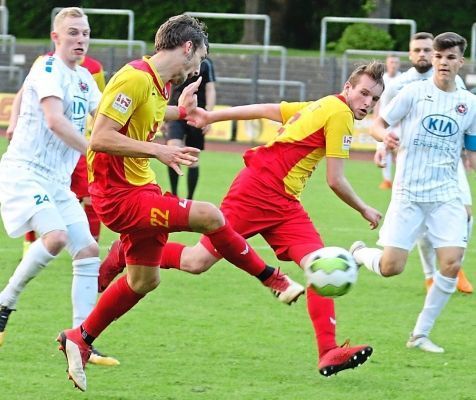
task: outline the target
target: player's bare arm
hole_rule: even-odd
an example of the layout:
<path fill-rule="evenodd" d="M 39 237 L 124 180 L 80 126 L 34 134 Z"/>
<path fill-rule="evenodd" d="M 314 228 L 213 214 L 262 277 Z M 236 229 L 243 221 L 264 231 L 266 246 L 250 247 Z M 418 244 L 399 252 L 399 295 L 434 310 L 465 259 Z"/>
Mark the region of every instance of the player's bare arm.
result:
<path fill-rule="evenodd" d="M 205 94 L 206 102 L 205 109 L 208 111 L 212 111 L 214 108 L 216 104 L 216 90 L 215 83 L 213 82 L 208 82 L 205 86 Z M 206 135 L 210 130 L 211 126 L 209 125 L 205 125 L 202 129 L 203 136 L 204 135 Z"/>
<path fill-rule="evenodd" d="M 177 174 L 182 176 L 183 174 L 180 168 L 180 165 L 190 166 L 191 165 L 198 160 L 199 149 L 191 147 L 182 147 L 169 145 L 165 145 L 157 144 L 157 150 L 155 158 L 164 164 L 172 168 Z"/>
<path fill-rule="evenodd" d="M 183 119 L 193 111 L 197 106 L 197 100 L 196 91 L 197 91 L 202 78 L 200 77 L 197 81 L 190 84 L 183 90 L 181 95 L 178 100 L 178 106 L 173 106 L 169 105 L 167 106 L 164 118 L 165 121 L 172 121 L 176 120 Z"/>
<path fill-rule="evenodd" d="M 476 151 L 465 150 L 465 156 L 468 162 L 471 169 L 476 170 Z"/>
<path fill-rule="evenodd" d="M 383 142 L 384 138 L 387 133 L 386 129 L 387 129 L 389 125 L 387 123 L 382 117 L 378 116 L 379 117 L 375 118 L 372 124 L 369 129 L 369 131 L 372 137 L 379 142 Z"/>
<path fill-rule="evenodd" d="M 382 143 L 378 143 L 377 146 L 374 156 L 374 163 L 380 168 L 384 168 L 386 165 L 386 149 L 384 145 L 380 146 L 378 145 Z"/>
<path fill-rule="evenodd" d="M 15 127 L 16 127 L 20 110 L 21 103 L 23 91 L 23 87 L 22 86 L 15 96 L 13 101 L 12 104 L 9 121 L 9 124 L 6 130 L 6 137 L 8 141 L 11 141 Z"/>
<path fill-rule="evenodd" d="M 189 147 L 181 147 L 167 146 L 151 142 L 139 141 L 128 137 L 119 132 L 123 125 L 100 113 L 96 119 L 92 133 L 90 146 L 92 151 L 109 153 L 110 154 L 131 157 L 140 157 L 155 158 L 167 165 L 179 170 L 178 165 L 181 164 L 189 166 L 198 159 L 192 154 L 197 154 L 200 150 Z"/>
<path fill-rule="evenodd" d="M 364 219 L 366 219 L 370 224 L 371 229 L 375 229 L 377 227 L 382 216 L 380 212 L 367 205 L 355 192 L 346 178 L 344 174 L 344 166 L 345 160 L 340 158 L 327 157 L 327 176 L 326 176 L 328 185 L 340 199 L 360 213 Z"/>
<path fill-rule="evenodd" d="M 247 120 L 264 118 L 280 122 L 282 122 L 282 118 L 279 104 L 269 103 L 267 104 L 256 104 L 232 107 L 225 109 L 213 111 L 209 112 L 199 108 L 195 109 L 187 118 L 188 123 L 193 126 L 200 128 L 208 124 L 220 121 L 233 120 Z"/>
<path fill-rule="evenodd" d="M 80 134 L 70 121 L 65 117 L 62 100 L 57 97 L 50 96 L 41 100 L 41 106 L 45 116 L 45 119 L 49 129 L 68 145 L 83 154 L 85 154 L 88 146 L 88 142 L 82 134 Z"/>
<path fill-rule="evenodd" d="M 374 121 L 370 128 L 370 133 L 373 138 L 378 141 L 384 143 L 387 149 L 394 150 L 399 146 L 399 138 L 397 134 L 392 131 L 388 132 L 387 129 L 389 125 L 383 118 L 379 116 Z"/>

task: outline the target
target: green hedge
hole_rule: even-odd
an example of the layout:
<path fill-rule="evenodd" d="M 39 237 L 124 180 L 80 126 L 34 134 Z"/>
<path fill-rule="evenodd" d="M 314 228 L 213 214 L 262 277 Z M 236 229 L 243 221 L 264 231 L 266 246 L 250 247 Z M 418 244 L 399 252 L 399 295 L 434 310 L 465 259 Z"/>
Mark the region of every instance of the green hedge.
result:
<path fill-rule="evenodd" d="M 171 16 L 188 11 L 244 13 L 244 2 L 239 0 L 217 1 L 189 0 L 164 1 L 150 0 L 131 1 L 117 0 L 62 1 L 26 0 L 8 1 L 9 19 L 9 33 L 19 38 L 48 38 L 51 24 L 51 11 L 56 7 L 79 6 L 85 8 L 97 8 L 130 9 L 134 11 L 135 25 L 134 39 L 139 40 L 144 40 L 148 42 L 153 42 L 155 34 L 159 25 Z M 93 37 L 102 38 L 108 38 L 127 39 L 128 20 L 127 16 L 103 16 L 90 14 L 89 18 Z M 211 42 L 237 43 L 240 39 L 243 31 L 243 21 L 235 20 L 213 19 L 202 19 L 207 25 Z"/>

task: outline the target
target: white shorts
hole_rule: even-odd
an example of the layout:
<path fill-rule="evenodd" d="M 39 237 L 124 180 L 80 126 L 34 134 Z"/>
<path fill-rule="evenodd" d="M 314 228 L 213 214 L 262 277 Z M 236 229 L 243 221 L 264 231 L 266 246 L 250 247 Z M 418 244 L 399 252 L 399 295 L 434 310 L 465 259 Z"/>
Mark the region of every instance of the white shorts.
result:
<path fill-rule="evenodd" d="M 468 181 L 466 172 L 463 163 L 462 159 L 460 159 L 457 170 L 458 178 L 458 186 L 461 193 L 461 195 L 462 201 L 465 206 L 471 206 L 472 204 L 472 199 L 470 187 Z"/>
<path fill-rule="evenodd" d="M 445 202 L 431 202 L 433 203 L 412 202 L 405 200 L 396 200 L 392 199 L 386 213 L 384 222 L 380 230 L 378 244 L 385 247 L 387 246 L 400 248 L 410 251 L 414 246 L 421 234 L 426 231 L 427 237 L 434 248 L 447 247 L 457 247 L 466 248 L 467 244 L 467 215 L 466 210 L 460 198 Z"/>
<path fill-rule="evenodd" d="M 81 205 L 70 188 L 58 183 L 51 182 L 33 171 L 20 165 L 8 163 L 8 169 L 6 163 L 2 163 L 2 171 L 0 175 L 0 210 L 5 229 L 10 237 L 18 237 L 33 229 L 30 222 L 33 215 L 44 209 L 52 209 L 57 211 L 60 217 L 57 221 L 42 229 L 46 231 L 56 229 L 66 230 L 67 226 L 80 222 L 87 222 L 87 218 Z"/>

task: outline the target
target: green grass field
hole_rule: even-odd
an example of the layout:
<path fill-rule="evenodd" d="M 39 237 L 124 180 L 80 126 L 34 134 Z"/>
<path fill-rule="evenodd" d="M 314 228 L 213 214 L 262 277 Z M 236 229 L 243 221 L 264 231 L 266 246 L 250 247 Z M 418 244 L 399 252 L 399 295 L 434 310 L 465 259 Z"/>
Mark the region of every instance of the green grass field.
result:
<path fill-rule="evenodd" d="M 362 269 L 356 286 L 349 294 L 336 300 L 339 343 L 350 337 L 353 343 L 370 343 L 374 348 L 374 355 L 364 366 L 326 379 L 317 373 L 315 344 L 304 298 L 291 307 L 280 304 L 255 280 L 223 261 L 203 275 L 193 276 L 173 270 L 163 270 L 161 286 L 138 304 L 136 308 L 110 326 L 96 342 L 98 348 L 121 359 L 118 367 L 87 366 L 88 392 L 79 393 L 66 378 L 64 355 L 57 350 L 55 338 L 58 332 L 71 324 L 70 288 L 71 266 L 69 256 L 64 252 L 29 284 L 9 322 L 5 344 L 0 350 L 0 400 L 22 399 L 92 399 L 229 400 L 380 399 L 423 400 L 476 399 L 474 364 L 476 349 L 472 338 L 476 329 L 474 296 L 455 294 L 437 322 L 431 338 L 447 350 L 443 355 L 428 354 L 404 348 L 424 299 L 423 278 L 416 254 L 412 253 L 407 269 L 401 276 L 384 280 Z M 338 200 L 325 184 L 323 164 L 308 185 L 303 202 L 328 245 L 347 247 L 359 238 L 373 244 L 378 236 L 358 214 Z M 219 203 L 235 172 L 242 166 L 240 154 L 204 152 L 197 199 Z M 384 212 L 390 193 L 379 190 L 380 171 L 369 162 L 349 161 L 346 170 L 349 180 L 365 200 Z M 0 232 L 0 287 L 4 286 L 21 256 L 22 239 L 9 239 L 1 227 Z M 276 264 L 275 256 L 258 236 L 250 241 L 269 263 Z M 476 283 L 474 239 L 465 261 L 468 277 Z M 280 263 L 281 267 L 296 280 L 304 282 L 302 272 L 293 263 Z M 115 235 L 104 228 L 100 243 L 102 256 Z M 187 233 L 171 236 L 177 240 L 194 243 L 199 235 Z M 155 164 L 163 186 L 167 187 L 165 167 Z M 5 147 L 5 139 L 0 139 L 0 153 Z"/>

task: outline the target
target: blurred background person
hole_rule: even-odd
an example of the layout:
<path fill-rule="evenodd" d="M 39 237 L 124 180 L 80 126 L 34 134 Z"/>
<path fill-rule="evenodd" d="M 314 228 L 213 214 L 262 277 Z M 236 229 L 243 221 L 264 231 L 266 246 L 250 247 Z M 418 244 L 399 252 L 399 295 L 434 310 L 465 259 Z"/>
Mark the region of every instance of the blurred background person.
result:
<path fill-rule="evenodd" d="M 216 103 L 215 73 L 212 61 L 208 57 L 201 63 L 199 75 L 186 80 L 183 84 L 177 86 L 173 86 L 169 105 L 178 105 L 178 100 L 184 88 L 201 77 L 202 79 L 197 92 L 197 96 L 198 106 L 207 110 L 212 111 Z M 205 136 L 210 129 L 210 125 L 200 128 L 196 128 L 187 124 L 185 120 L 169 121 L 165 125 L 167 145 L 180 146 L 188 146 L 204 150 L 205 140 Z M 193 199 L 199 176 L 199 160 L 198 160 L 188 167 L 187 180 L 187 187 L 188 193 L 186 199 Z M 176 196 L 178 192 L 178 175 L 172 168 L 168 167 L 171 191 Z"/>

